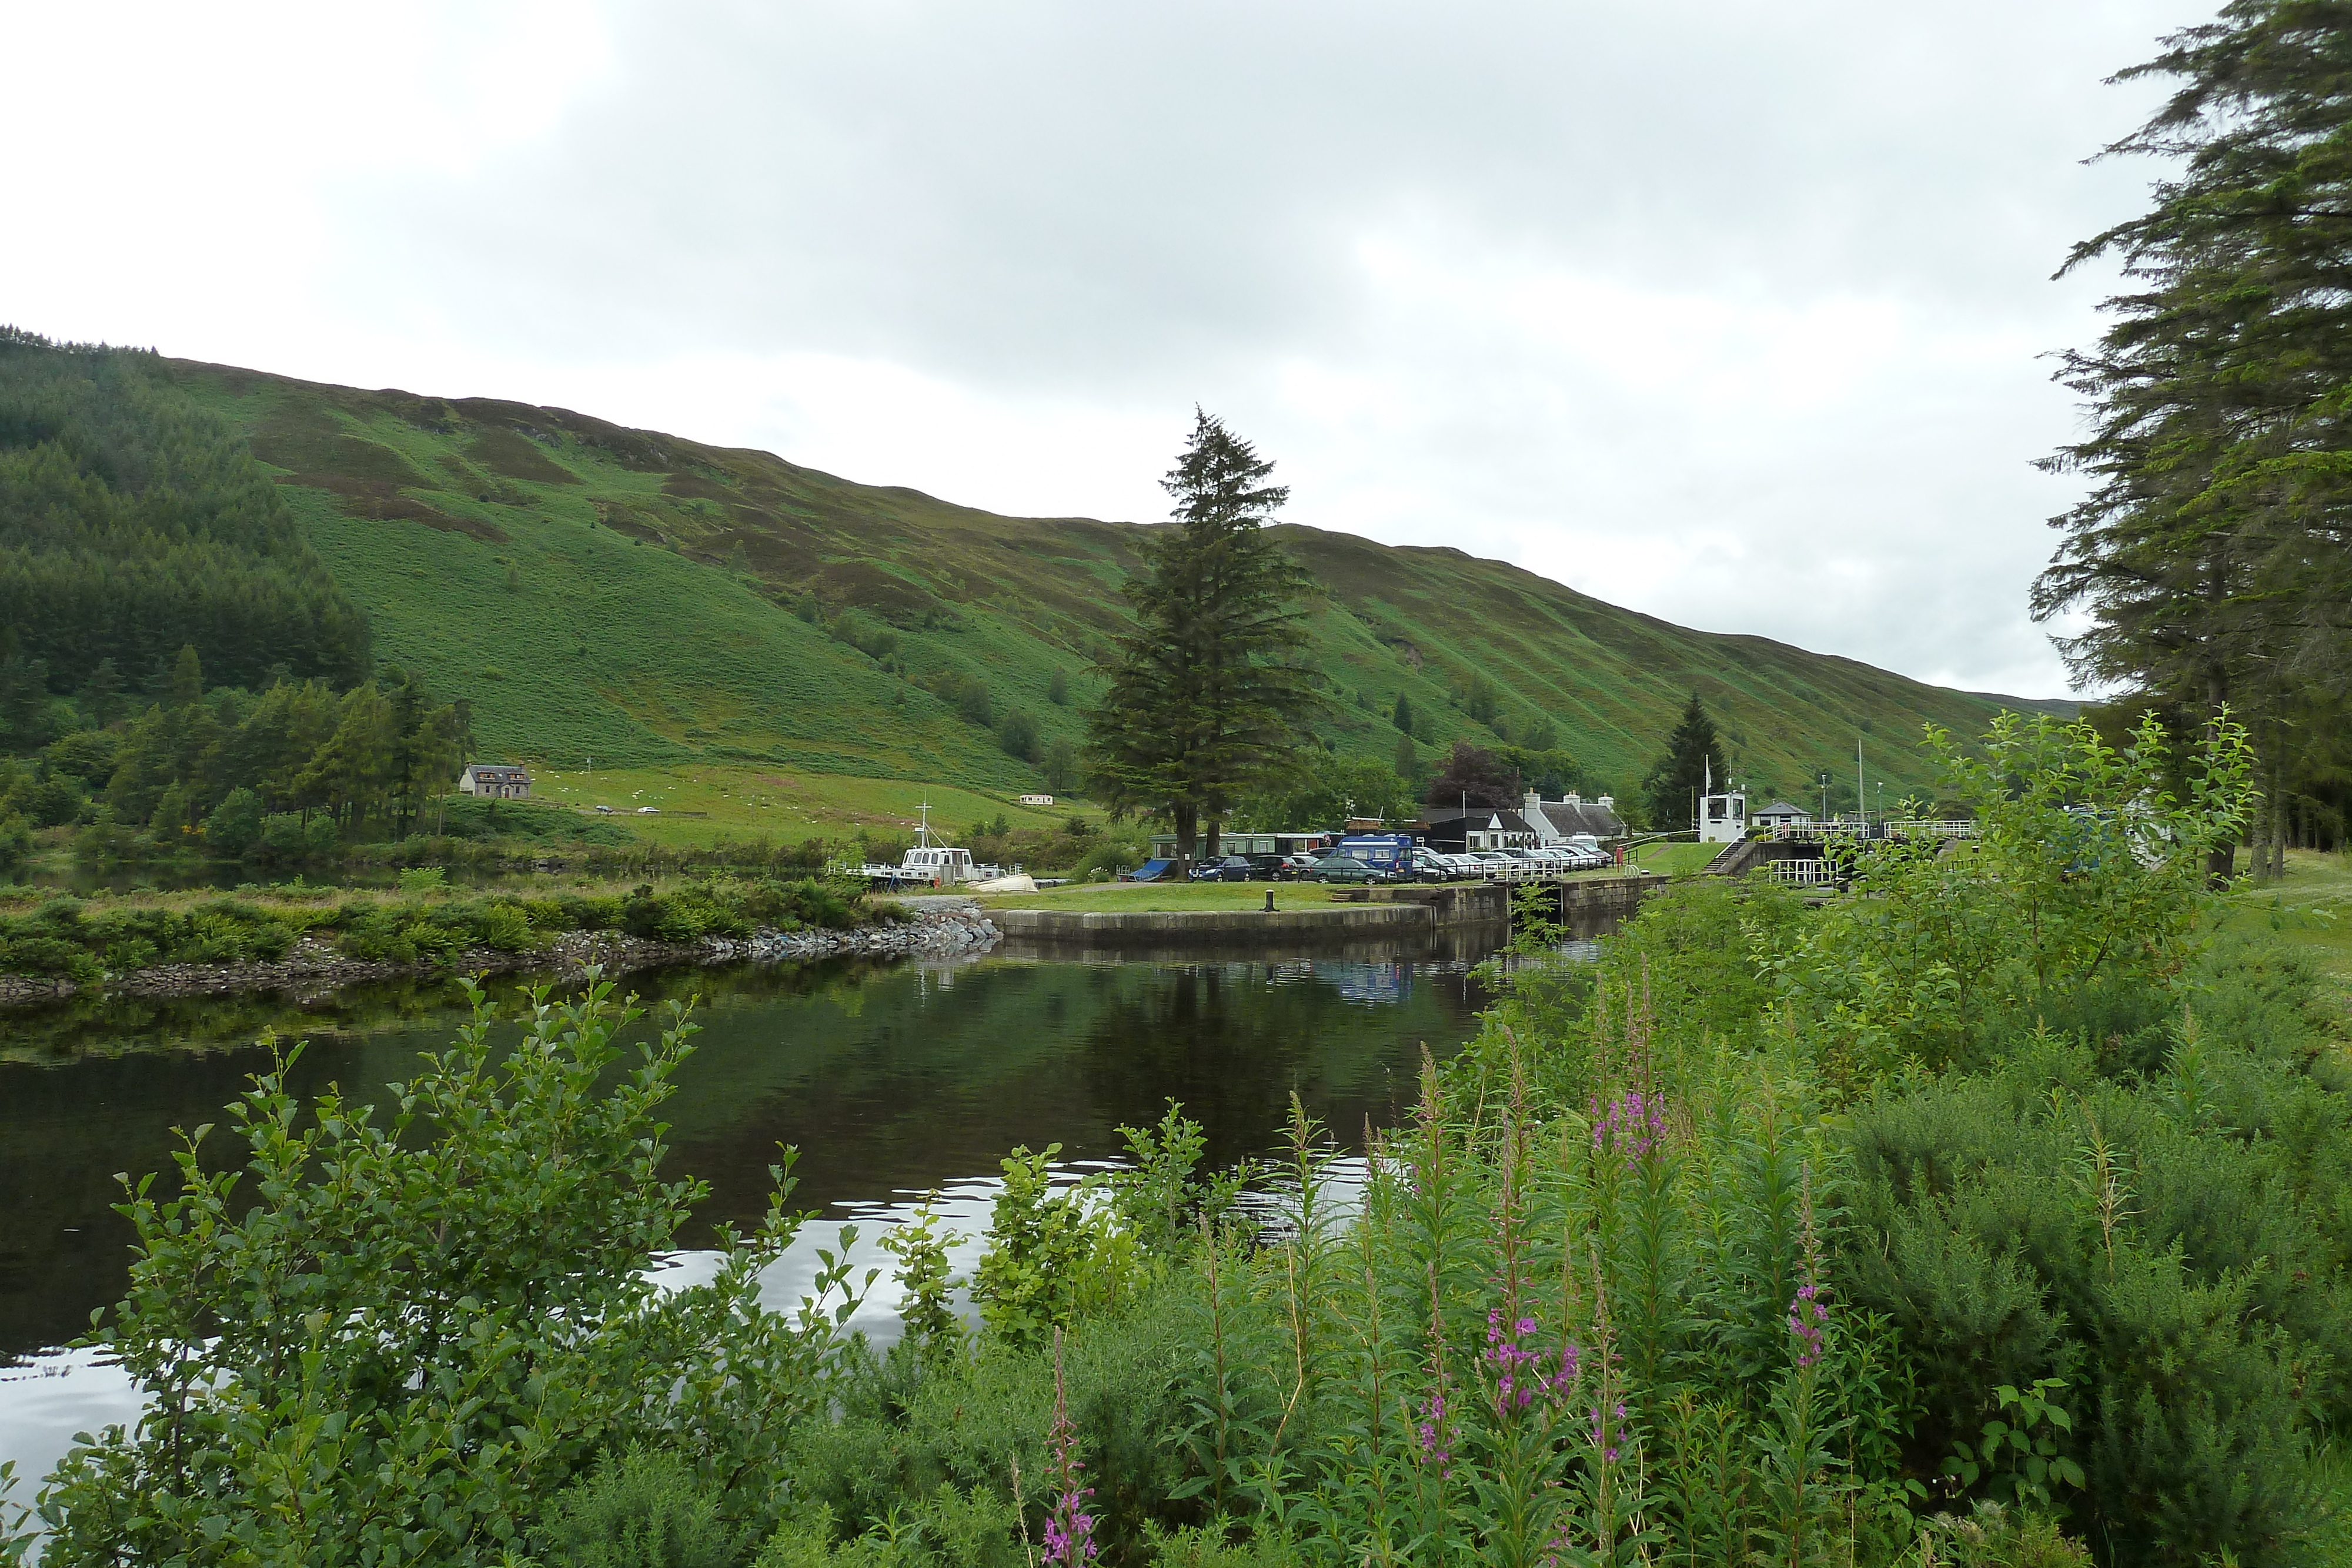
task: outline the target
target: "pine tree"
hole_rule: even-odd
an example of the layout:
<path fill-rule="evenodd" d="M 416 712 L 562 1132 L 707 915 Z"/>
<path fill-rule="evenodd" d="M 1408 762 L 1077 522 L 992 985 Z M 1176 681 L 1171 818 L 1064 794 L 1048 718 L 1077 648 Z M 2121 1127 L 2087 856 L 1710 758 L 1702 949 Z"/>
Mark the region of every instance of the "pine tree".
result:
<path fill-rule="evenodd" d="M 1395 700 L 1391 712 L 1391 726 L 1404 735 L 1411 736 L 1414 734 L 1414 715 L 1412 707 L 1407 695 L 1400 691 Z"/>
<path fill-rule="evenodd" d="M 88 721 L 100 728 L 109 725 L 121 716 L 124 684 L 111 657 L 101 657 L 77 695 Z"/>
<path fill-rule="evenodd" d="M 1298 656 L 1307 640 L 1297 602 L 1310 588 L 1305 575 L 1263 528 L 1287 498 L 1287 489 L 1265 483 L 1274 466 L 1216 420 L 1198 411 L 1191 441 L 1161 484 L 1176 501 L 1173 528 L 1140 546 L 1146 570 L 1124 590 L 1136 612 L 1135 630 L 1120 638 L 1104 673 L 1108 689 L 1089 717 L 1090 762 L 1104 799 L 1116 810 L 1140 810 L 1167 819 L 1175 830 L 1181 859 L 1191 861 L 1203 821 L 1210 826 L 1206 853 L 1215 854 L 1217 829 L 1244 792 L 1268 788 L 1297 769 L 1299 751 L 1314 722 L 1328 711 L 1320 679 Z"/>
<path fill-rule="evenodd" d="M 166 704 L 173 709 L 187 708 L 200 701 L 205 689 L 201 660 L 194 646 L 191 643 L 181 646 L 172 668 Z"/>
<path fill-rule="evenodd" d="M 2091 494 L 2054 522 L 2068 537 L 2035 589 L 2037 615 L 2087 609 L 2092 626 L 2063 645 L 2080 674 L 2137 687 L 2150 706 L 2213 719 L 2226 704 L 2252 726 L 2262 751 L 2271 813 L 2255 832 L 2257 869 L 2280 865 L 2294 773 L 2316 738 L 2295 721 L 2310 690 L 2341 686 L 2352 656 L 2352 100 L 2341 89 L 2352 63 L 2352 14 L 2307 0 L 2236 0 L 2215 21 L 2168 37 L 2160 56 L 2120 78 L 2175 78 L 2177 90 L 2147 125 L 2106 151 L 2177 160 L 2178 174 L 2157 184 L 2151 211 L 2078 246 L 2067 267 L 2107 255 L 2121 257 L 2132 289 L 2105 304 L 2115 321 L 2095 349 L 2067 355 L 2061 377 L 2091 403 L 2094 431 L 2045 465 L 2093 476 Z"/>
<path fill-rule="evenodd" d="M 1678 831 L 1696 822 L 1696 802 L 1710 776 L 1717 789 L 1726 787 L 1729 769 L 1716 729 L 1696 692 L 1692 693 L 1664 754 L 1644 780 L 1643 792 L 1652 826 L 1666 831 Z"/>

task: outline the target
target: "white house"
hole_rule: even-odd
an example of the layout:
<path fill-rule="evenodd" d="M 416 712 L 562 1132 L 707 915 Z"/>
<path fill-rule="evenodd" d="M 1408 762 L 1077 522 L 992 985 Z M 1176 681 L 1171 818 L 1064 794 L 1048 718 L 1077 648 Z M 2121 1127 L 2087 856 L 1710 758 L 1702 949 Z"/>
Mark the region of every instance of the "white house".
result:
<path fill-rule="evenodd" d="M 1561 800 L 1545 802 L 1535 790 L 1526 791 L 1518 815 L 1541 845 L 1552 845 L 1575 836 L 1588 836 L 1600 841 L 1625 836 L 1625 826 L 1613 809 L 1613 797 L 1604 794 L 1589 802 L 1573 790 Z"/>
<path fill-rule="evenodd" d="M 457 784 L 458 791 L 479 797 L 501 799 L 523 799 L 530 795 L 530 778 L 523 767 L 509 765 L 488 765 L 477 763 L 466 767 Z"/>

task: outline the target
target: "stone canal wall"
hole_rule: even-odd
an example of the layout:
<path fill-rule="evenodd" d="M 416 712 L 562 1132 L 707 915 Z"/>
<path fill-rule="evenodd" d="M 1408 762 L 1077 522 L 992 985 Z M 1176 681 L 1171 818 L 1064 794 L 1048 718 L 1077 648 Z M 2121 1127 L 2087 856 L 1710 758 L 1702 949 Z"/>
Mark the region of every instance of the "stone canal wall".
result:
<path fill-rule="evenodd" d="M 1233 948 L 1307 940 L 1347 940 L 1509 921 L 1516 887 L 1492 883 L 1436 885 L 1408 885 L 1333 890 L 1327 904 L 1276 909 L 1171 912 L 1090 912 L 1001 908 L 991 913 L 998 929 L 1007 937 L 1104 948 L 1119 946 Z M 1668 881 L 1665 877 L 1644 874 L 1622 877 L 1595 877 L 1535 884 L 1570 931 L 1582 936 L 1612 930 Z"/>
<path fill-rule="evenodd" d="M 1195 945 L 1221 947 L 1282 942 L 1305 937 L 1373 937 L 1430 929 L 1435 923 L 1430 907 L 1416 904 L 1368 904 L 1297 909 L 1166 912 L 1098 912 L 996 909 L 991 915 L 997 930 L 1006 937 L 1105 947 L 1129 946 L 1168 947 Z"/>
<path fill-rule="evenodd" d="M 541 947 L 519 952 L 476 949 L 435 961 L 401 963 L 350 959 L 316 936 L 302 937 L 283 959 L 270 962 L 157 967 L 109 975 L 93 988 L 50 977 L 0 975 L 0 1007 L 61 1000 L 89 988 L 121 996 L 167 997 L 268 991 L 322 992 L 365 982 L 435 976 L 537 974 L 565 981 L 593 964 L 609 977 L 648 968 L 830 957 L 950 957 L 987 952 L 1000 941 L 1000 926 L 969 902 L 955 901 L 940 907 L 920 908 L 900 921 L 844 929 L 763 930 L 748 938 L 708 937 L 687 943 L 664 943 L 609 932 L 567 932 Z"/>

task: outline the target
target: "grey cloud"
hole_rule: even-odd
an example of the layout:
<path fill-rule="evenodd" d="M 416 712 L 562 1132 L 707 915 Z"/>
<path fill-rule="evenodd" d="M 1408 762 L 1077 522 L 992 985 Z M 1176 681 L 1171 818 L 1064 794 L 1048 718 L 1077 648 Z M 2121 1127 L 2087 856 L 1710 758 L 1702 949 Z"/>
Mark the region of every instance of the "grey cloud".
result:
<path fill-rule="evenodd" d="M 558 135 L 494 159 L 466 181 L 357 180 L 338 190 L 348 301 L 400 297 L 511 354 L 561 363 L 717 350 L 882 359 L 1003 401 L 1049 397 L 1177 418 L 1196 397 L 1227 410 L 1289 466 L 1302 519 L 1339 527 L 1390 506 L 1377 529 L 1398 542 L 1478 541 L 1593 591 L 1700 625 L 1753 631 L 1965 683 L 2055 673 L 2022 600 L 2065 492 L 2027 467 L 2072 427 L 2034 353 L 2091 332 L 2098 281 L 2047 282 L 2071 243 L 2133 209 L 2148 171 L 2080 162 L 2144 113 L 2151 94 L 2098 85 L 2190 15 L 2149 4 L 1893 5 L 1350 5 L 1122 6 L 1069 4 L 636 6 L 614 13 L 615 74 L 576 102 Z M 1872 368 L 1813 423 L 1693 390 L 1630 397 L 1568 354 L 1384 299 L 1361 263 L 1368 241 L 1413 235 L 1475 281 L 1481 262 L 1790 312 L 1857 300 L 1899 311 L 1906 332 L 2004 346 L 1991 360 Z M 1288 405 L 1279 379 L 1295 363 L 1406 389 L 1396 423 L 1361 428 Z M 1662 585 L 1578 564 L 1673 543 L 1720 528 L 1760 541 L 1749 561 Z M 1761 540 L 1822 540 L 1778 560 Z M 1148 497 L 1148 476 L 1097 509 Z"/>

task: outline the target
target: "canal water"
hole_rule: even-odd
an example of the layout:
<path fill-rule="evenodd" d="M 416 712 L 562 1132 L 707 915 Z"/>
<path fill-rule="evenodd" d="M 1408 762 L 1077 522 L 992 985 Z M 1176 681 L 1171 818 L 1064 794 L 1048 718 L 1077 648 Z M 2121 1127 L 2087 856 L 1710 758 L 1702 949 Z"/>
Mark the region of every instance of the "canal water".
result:
<path fill-rule="evenodd" d="M 1155 1122 L 1171 1097 L 1205 1126 L 1211 1162 L 1222 1167 L 1273 1149 L 1294 1091 L 1343 1146 L 1360 1145 L 1366 1123 L 1391 1124 L 1412 1098 L 1423 1047 L 1444 1059 L 1473 1032 L 1486 998 L 1474 967 L 1504 933 L 1460 931 L 1288 957 L 1075 955 L 1013 949 L 955 963 L 771 965 L 630 977 L 647 1002 L 693 998 L 699 1031 L 664 1114 L 672 1125 L 667 1171 L 711 1184 L 686 1245 L 705 1245 L 710 1225 L 757 1221 L 779 1143 L 799 1147 L 793 1207 L 818 1212 L 802 1251 L 858 1225 L 857 1262 L 887 1265 L 874 1239 L 925 1193 L 940 1190 L 964 1269 L 975 1260 L 1000 1159 L 1013 1147 L 1060 1144 L 1066 1177 L 1116 1162 L 1124 1146 L 1117 1128 Z M 175 1128 L 213 1122 L 269 1056 L 254 1040 L 265 1028 L 309 1043 L 290 1078 L 306 1097 L 332 1082 L 356 1099 L 414 1073 L 419 1052 L 445 1046 L 466 1011 L 453 984 L 366 987 L 317 997 L 79 1003 L 0 1017 L 0 1457 L 37 1479 L 75 1431 L 128 1415 L 128 1389 L 87 1354 L 58 1350 L 123 1290 L 131 1229 L 110 1207 L 121 1197 L 114 1174 L 169 1170 Z M 888 1333 L 896 1292 L 886 1276 L 856 1322 Z M 805 1269 L 793 1259 L 769 1282 L 772 1299 L 796 1300 Z M 676 1266 L 689 1278 L 702 1260 L 689 1252 Z"/>

